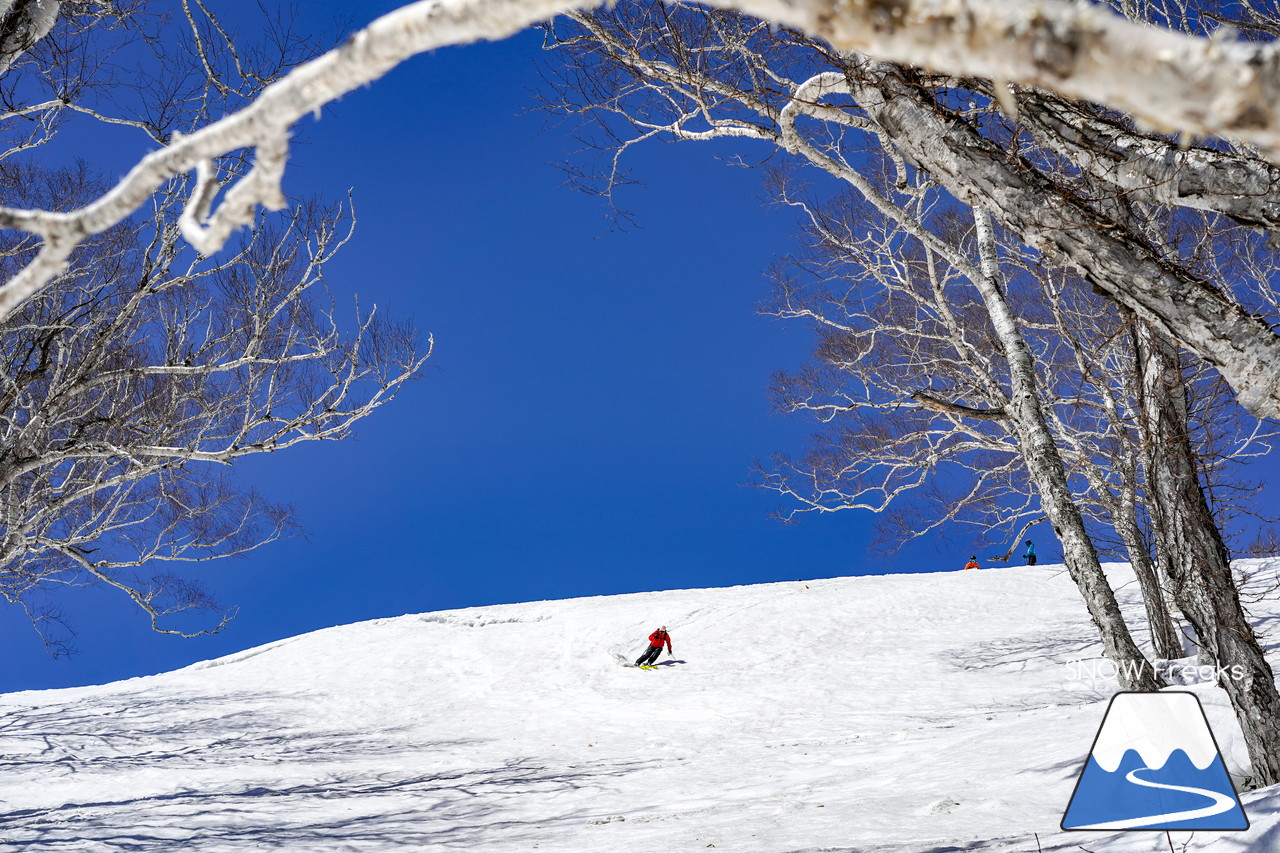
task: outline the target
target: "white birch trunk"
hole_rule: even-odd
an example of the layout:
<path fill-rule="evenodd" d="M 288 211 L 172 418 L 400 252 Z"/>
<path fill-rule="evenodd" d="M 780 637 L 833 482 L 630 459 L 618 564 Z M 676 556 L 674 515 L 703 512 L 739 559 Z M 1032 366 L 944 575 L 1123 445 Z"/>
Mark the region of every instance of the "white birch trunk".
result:
<path fill-rule="evenodd" d="M 982 296 L 997 336 L 1005 350 L 1010 373 L 1011 393 L 1007 410 L 1018 436 L 1024 459 L 1041 496 L 1041 506 L 1059 538 L 1068 572 L 1079 588 L 1094 623 L 1100 633 L 1105 655 L 1117 666 L 1122 687 L 1127 690 L 1156 690 L 1164 685 L 1131 636 L 1069 488 L 1065 468 L 1040 405 L 1033 361 L 1000 285 L 993 230 L 986 210 L 974 208 L 982 273 L 974 283 Z"/>
<path fill-rule="evenodd" d="M 1272 669 L 1243 610 L 1229 563 L 1229 555 L 1199 483 L 1193 450 L 1188 440 L 1185 390 L 1176 349 L 1150 329 L 1140 326 L 1137 336 L 1142 377 L 1142 419 L 1148 438 L 1148 490 L 1163 563 L 1167 567 L 1175 599 L 1220 673 L 1218 682 L 1230 699 L 1243 732 L 1256 779 L 1265 786 L 1280 782 L 1280 698 Z"/>
<path fill-rule="evenodd" d="M 1112 521 L 1123 542 L 1141 589 L 1153 647 L 1156 657 L 1167 660 L 1181 659 L 1184 655 L 1182 637 L 1170 612 L 1156 563 L 1143 546 L 1136 516 L 1136 507 L 1131 496 L 1123 496 L 1121 500 L 1121 514 Z"/>

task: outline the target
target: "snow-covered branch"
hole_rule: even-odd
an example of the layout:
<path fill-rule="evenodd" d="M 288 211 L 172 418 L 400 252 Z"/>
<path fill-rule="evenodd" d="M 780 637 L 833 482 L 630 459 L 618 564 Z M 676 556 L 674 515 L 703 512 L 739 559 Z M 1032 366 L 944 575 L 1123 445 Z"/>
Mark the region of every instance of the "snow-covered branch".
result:
<path fill-rule="evenodd" d="M 1053 0 L 798 0 L 707 0 L 707 5 L 736 10 L 793 27 L 842 49 L 948 72 L 1039 86 L 1123 110 L 1149 125 L 1195 135 L 1219 135 L 1280 152 L 1280 61 L 1273 46 L 1199 38 L 1131 22 L 1098 7 Z M 34 261 L 0 289 L 0 320 L 64 269 L 71 252 L 89 235 L 99 233 L 126 218 L 172 177 L 196 170 L 197 188 L 183 217 L 183 234 L 202 254 L 216 252 L 234 229 L 250 223 L 258 205 L 277 210 L 285 204 L 279 185 L 287 161 L 289 129 L 304 116 L 378 78 L 408 57 L 444 46 L 506 37 L 536 22 L 593 4 L 563 0 L 422 0 L 379 18 L 340 47 L 299 67 L 264 90 L 253 103 L 148 155 L 101 199 L 79 210 L 60 212 L 0 208 L 0 227 L 26 231 L 43 238 L 43 248 Z M 15 56 L 48 31 L 59 6 L 55 0 L 11 1 L 0 7 L 0 15 L 24 14 L 21 41 L 0 48 Z M 213 165 L 218 158 L 241 149 L 254 152 L 253 167 L 222 194 Z"/>

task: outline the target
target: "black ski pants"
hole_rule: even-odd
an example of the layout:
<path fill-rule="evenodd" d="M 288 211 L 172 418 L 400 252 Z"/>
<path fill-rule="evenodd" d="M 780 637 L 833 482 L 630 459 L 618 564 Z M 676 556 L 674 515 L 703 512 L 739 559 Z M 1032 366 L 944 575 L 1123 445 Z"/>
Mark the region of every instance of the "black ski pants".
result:
<path fill-rule="evenodd" d="M 661 653 L 663 647 L 659 646 L 650 646 L 640 657 L 636 662 L 636 666 L 651 665 L 656 661 Z"/>

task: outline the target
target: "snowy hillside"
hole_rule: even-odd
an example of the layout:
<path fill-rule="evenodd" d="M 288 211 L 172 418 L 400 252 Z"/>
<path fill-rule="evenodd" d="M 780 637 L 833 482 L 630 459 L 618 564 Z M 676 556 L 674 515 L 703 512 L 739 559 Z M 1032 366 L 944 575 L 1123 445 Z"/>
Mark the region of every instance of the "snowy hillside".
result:
<path fill-rule="evenodd" d="M 1059 566 L 939 574 L 883 576 L 530 603 L 407 616 L 328 629 L 163 675 L 104 686 L 0 695 L 0 851 L 438 851 L 684 852 L 1037 850 L 1168 851 L 1164 833 L 1064 834 L 1057 828 L 1116 683 L 1088 678 L 1098 651 L 1082 602 Z M 1280 791 L 1271 788 L 1242 797 L 1253 827 L 1245 833 L 1196 833 L 1187 851 L 1269 851 L 1280 848 Z M 1237 732 L 1220 694 L 1197 685 L 1232 774 L 1247 773 Z M 641 653 L 648 632 L 666 623 L 676 651 L 653 672 L 619 666 Z M 1247 563 L 1263 584 L 1276 577 L 1279 561 Z M 1280 601 L 1253 606 L 1265 629 L 1280 612 Z M 1137 608 L 1132 579 L 1120 590 L 1127 607 Z"/>

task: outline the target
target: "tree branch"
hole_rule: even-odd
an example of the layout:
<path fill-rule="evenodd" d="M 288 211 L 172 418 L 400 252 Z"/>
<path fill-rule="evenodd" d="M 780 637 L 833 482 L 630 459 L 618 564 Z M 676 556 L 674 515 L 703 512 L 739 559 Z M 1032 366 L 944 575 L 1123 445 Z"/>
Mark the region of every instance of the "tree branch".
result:
<path fill-rule="evenodd" d="M 884 59 L 1001 81 L 1017 81 L 1122 109 L 1152 126 L 1197 135 L 1218 135 L 1259 145 L 1274 159 L 1280 151 L 1280 47 L 1189 36 L 1127 21 L 1102 8 L 1055 0 L 884 0 L 708 0 L 708 5 L 737 10 L 799 29 L 842 50 L 855 50 Z M 409 57 L 438 47 L 509 36 L 540 20 L 590 5 L 566 0 L 421 0 L 376 20 L 341 47 L 299 67 L 264 90 L 254 103 L 145 157 L 105 196 L 84 208 L 66 213 L 0 208 L 0 227 L 28 231 L 45 239 L 36 259 L 0 289 L 0 321 L 65 268 L 71 253 L 87 235 L 101 232 L 128 217 L 168 179 L 199 168 L 199 188 L 183 220 L 183 233 L 197 250 L 207 255 L 219 249 L 231 231 L 250 222 L 257 205 L 277 210 L 285 205 L 279 184 L 287 158 L 289 129 L 296 121 L 348 92 L 372 82 Z M 213 208 L 212 161 L 242 148 L 255 151 L 254 165 Z M 48 31 L 41 16 L 23 39 Z"/>
<path fill-rule="evenodd" d="M 917 391 L 910 396 L 924 408 L 941 413 L 991 422 L 1008 420 L 1009 415 L 1006 409 L 980 409 L 957 403 L 945 401 L 924 391 Z"/>

